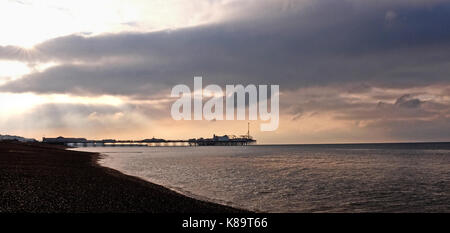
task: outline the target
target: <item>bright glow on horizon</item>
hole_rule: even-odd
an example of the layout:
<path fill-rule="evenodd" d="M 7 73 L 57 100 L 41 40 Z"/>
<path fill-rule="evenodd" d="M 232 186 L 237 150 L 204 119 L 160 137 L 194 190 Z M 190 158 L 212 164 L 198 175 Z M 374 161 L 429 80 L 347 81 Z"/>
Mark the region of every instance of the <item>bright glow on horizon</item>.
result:
<path fill-rule="evenodd" d="M 0 99 L 9 101 L 0 101 L 0 114 L 7 116 L 11 116 L 15 114 L 20 114 L 30 110 L 32 108 L 41 104 L 51 103 L 54 104 L 64 103 L 67 104 L 96 104 L 118 106 L 125 103 L 120 97 L 110 96 L 104 95 L 106 96 L 90 97 L 72 96 L 63 94 L 39 95 L 31 93 L 23 93 L 19 94 L 7 93 L 0 93 Z"/>

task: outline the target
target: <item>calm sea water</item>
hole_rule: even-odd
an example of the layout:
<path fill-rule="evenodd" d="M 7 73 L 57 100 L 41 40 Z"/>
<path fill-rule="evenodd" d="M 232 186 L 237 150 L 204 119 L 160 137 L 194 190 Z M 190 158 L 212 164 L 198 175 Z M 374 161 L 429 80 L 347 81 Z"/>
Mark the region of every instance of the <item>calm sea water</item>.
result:
<path fill-rule="evenodd" d="M 364 145 L 297 145 L 275 146 L 219 147 L 132 147 L 78 148 L 80 150 L 101 152 L 106 155 L 99 163 L 104 166 L 116 169 L 126 174 L 133 175 L 170 188 L 189 196 L 247 209 L 266 212 L 450 212 L 450 144 L 368 144 Z"/>

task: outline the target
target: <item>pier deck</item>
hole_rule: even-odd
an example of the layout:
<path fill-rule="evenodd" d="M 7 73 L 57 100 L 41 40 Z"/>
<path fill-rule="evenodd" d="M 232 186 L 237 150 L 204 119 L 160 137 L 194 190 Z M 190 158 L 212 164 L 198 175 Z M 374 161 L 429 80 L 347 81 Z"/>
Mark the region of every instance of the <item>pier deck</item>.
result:
<path fill-rule="evenodd" d="M 215 136 L 214 138 L 210 138 L 204 139 L 204 138 L 184 140 L 174 140 L 156 139 L 134 140 L 92 140 L 76 139 L 64 138 L 60 137 L 55 139 L 44 138 L 43 141 L 44 143 L 55 144 L 59 144 L 68 146 L 73 147 L 131 147 L 129 146 L 138 147 L 154 147 L 163 146 L 167 147 L 174 146 L 229 146 L 244 146 L 256 143 L 256 141 L 252 138 L 237 138 L 223 139 Z"/>

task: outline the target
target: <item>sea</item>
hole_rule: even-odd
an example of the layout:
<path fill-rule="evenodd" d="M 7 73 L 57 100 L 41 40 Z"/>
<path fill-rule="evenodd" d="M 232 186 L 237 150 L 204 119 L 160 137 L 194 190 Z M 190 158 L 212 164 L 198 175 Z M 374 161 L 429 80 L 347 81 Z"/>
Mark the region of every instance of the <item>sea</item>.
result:
<path fill-rule="evenodd" d="M 259 212 L 281 213 L 350 212 L 450 212 L 450 143 L 400 143 L 396 144 L 347 144 L 325 145 L 279 145 L 180 147 L 95 147 L 77 148 L 77 150 L 96 152 L 103 154 L 100 165 L 118 170 L 126 174 L 138 177 L 166 187 L 188 196 L 195 198 Z"/>

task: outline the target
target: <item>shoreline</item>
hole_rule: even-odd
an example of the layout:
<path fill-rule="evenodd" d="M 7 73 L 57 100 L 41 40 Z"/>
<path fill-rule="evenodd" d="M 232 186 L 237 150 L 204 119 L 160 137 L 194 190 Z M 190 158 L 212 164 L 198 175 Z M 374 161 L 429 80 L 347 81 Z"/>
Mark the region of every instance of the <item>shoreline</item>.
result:
<path fill-rule="evenodd" d="M 102 164 L 98 161 L 102 159 L 102 156 L 108 156 L 110 155 L 100 153 L 92 152 L 88 152 L 91 153 L 98 154 L 97 157 L 94 162 L 95 164 L 93 165 L 103 168 L 112 169 L 110 170 L 116 171 L 126 176 L 132 177 L 142 181 L 145 182 L 160 186 L 171 191 L 183 196 L 200 201 L 216 204 L 236 209 L 241 210 L 252 213 L 260 213 L 264 212 L 256 209 L 248 209 L 242 208 L 232 203 L 227 203 L 224 201 L 217 199 L 210 198 L 205 196 L 197 195 L 193 193 L 179 188 L 173 187 L 158 183 L 159 182 L 152 181 L 145 178 L 134 175 L 124 173 L 124 172 L 118 170 L 107 166 L 101 165 Z M 73 149 L 73 151 L 79 151 L 75 149 L 77 148 L 70 148 L 68 149 Z"/>
<path fill-rule="evenodd" d="M 0 213 L 252 213 L 250 211 L 192 198 L 160 185 L 155 184 L 138 177 L 127 175 L 111 168 L 101 166 L 98 162 L 102 155 L 97 153 L 68 150 L 65 147 L 38 143 L 0 142 L 0 208 Z"/>

